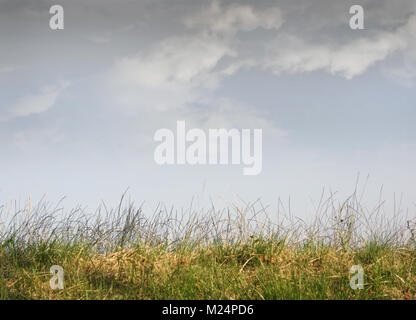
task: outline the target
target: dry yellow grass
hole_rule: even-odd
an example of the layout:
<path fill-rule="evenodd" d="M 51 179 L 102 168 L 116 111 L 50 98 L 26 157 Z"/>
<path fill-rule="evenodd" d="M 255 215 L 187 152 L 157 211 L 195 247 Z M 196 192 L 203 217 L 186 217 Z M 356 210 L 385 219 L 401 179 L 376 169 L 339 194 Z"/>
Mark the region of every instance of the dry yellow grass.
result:
<path fill-rule="evenodd" d="M 80 249 L 71 251 L 71 255 L 64 255 L 61 261 L 58 249 L 50 252 L 51 258 L 49 265 L 35 259 L 15 262 L 13 271 L 2 263 L 2 298 L 60 299 L 255 299 L 415 299 L 416 278 L 415 263 L 416 254 L 414 249 L 366 248 L 348 251 L 327 247 L 312 249 L 287 247 L 260 253 L 252 248 L 235 246 L 235 247 L 217 247 L 197 248 L 193 250 L 169 250 L 162 248 L 142 247 L 134 249 L 119 249 L 104 255 Z M 49 286 L 49 268 L 51 264 L 60 264 L 65 270 L 65 290 L 52 290 Z M 357 264 L 363 265 L 365 275 L 365 288 L 361 290 L 353 290 L 349 287 L 350 267 Z M 8 257 L 4 251 L 0 257 L 3 263 Z"/>

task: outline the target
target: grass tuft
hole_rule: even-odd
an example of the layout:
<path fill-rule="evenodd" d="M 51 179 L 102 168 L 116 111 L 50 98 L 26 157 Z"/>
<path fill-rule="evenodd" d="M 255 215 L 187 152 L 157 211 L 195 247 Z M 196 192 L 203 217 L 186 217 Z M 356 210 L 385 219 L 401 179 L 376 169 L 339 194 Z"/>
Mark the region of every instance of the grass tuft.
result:
<path fill-rule="evenodd" d="M 260 202 L 218 210 L 214 208 L 203 212 L 169 210 L 159 205 L 152 214 L 144 214 L 142 206 L 135 207 L 133 203 L 124 204 L 124 196 L 118 208 L 109 211 L 104 205 L 92 214 L 86 214 L 80 207 L 65 213 L 59 202 L 57 206 L 43 201 L 36 206 L 17 209 L 11 217 L 7 215 L 11 208 L 0 207 L 1 226 L 0 235 L 0 299 L 416 299 L 416 275 L 415 224 L 412 220 L 394 213 L 389 221 L 378 206 L 369 211 L 361 207 L 355 194 L 337 206 L 332 196 L 319 204 L 316 217 L 312 222 L 305 222 L 279 210 L 274 220 L 268 215 L 267 210 Z M 52 265 L 60 265 L 64 271 L 64 290 L 51 290 L 49 283 L 51 276 L 49 270 Z M 364 290 L 350 289 L 350 268 L 359 264 L 364 270 Z"/>

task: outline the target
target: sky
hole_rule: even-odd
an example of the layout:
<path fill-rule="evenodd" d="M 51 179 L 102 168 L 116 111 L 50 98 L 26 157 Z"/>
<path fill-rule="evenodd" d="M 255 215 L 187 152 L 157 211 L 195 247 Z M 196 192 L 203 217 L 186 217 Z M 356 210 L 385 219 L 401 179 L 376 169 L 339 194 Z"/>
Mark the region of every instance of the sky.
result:
<path fill-rule="evenodd" d="M 142 0 L 138 1 L 80 0 L 0 0 L 0 205 L 15 201 L 25 202 L 29 197 L 35 202 L 44 196 L 52 202 L 64 197 L 67 207 L 78 203 L 94 209 L 102 201 L 115 206 L 124 191 L 137 203 L 145 202 L 152 206 L 159 202 L 178 207 L 210 205 L 211 201 L 219 206 L 238 201 L 250 202 L 260 199 L 267 205 L 275 205 L 278 199 L 291 200 L 292 209 L 299 217 L 311 214 L 323 190 L 338 193 L 340 201 L 354 190 L 358 176 L 360 188 L 367 190 L 363 201 L 370 206 L 376 202 L 382 187 L 386 202 L 402 196 L 403 206 L 414 214 L 416 207 L 416 103 L 416 4 L 414 0 L 373 0 L 349 1 L 315 0 L 278 1 Z M 188 128 L 263 129 L 262 173 L 253 177 L 242 175 L 242 165 L 179 165 L 159 166 L 154 159 L 154 133 L 161 128 L 175 129 L 179 120 L 185 120 Z M 354 3 L 364 7 L 364 30 L 351 30 L 349 9 Z M 51 30 L 49 7 L 59 4 L 64 8 L 64 30 Z"/>

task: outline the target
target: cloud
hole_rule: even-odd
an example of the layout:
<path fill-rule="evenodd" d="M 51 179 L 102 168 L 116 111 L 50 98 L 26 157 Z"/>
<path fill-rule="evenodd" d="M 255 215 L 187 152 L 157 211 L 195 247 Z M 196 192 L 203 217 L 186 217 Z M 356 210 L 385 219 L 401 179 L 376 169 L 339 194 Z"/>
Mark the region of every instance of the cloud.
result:
<path fill-rule="evenodd" d="M 190 110 L 184 115 L 184 119 L 188 119 L 190 120 L 199 127 L 207 130 L 211 128 L 224 128 L 228 129 L 235 128 L 250 128 L 254 129 L 258 128 L 263 130 L 267 134 L 276 138 L 285 138 L 289 133 L 276 127 L 266 114 L 263 114 L 258 110 L 247 104 L 227 98 L 218 98 L 216 99 L 203 101 L 197 110 Z"/>
<path fill-rule="evenodd" d="M 416 84 L 416 56 L 413 58 L 405 58 L 399 66 L 389 67 L 383 69 L 384 74 L 389 77 L 402 86 L 410 88 Z"/>
<path fill-rule="evenodd" d="M 30 94 L 19 99 L 8 108 L 3 109 L 5 110 L 0 110 L 0 121 L 5 121 L 21 117 L 26 117 L 35 114 L 39 114 L 45 112 L 54 106 L 57 99 L 61 92 L 69 86 L 69 82 L 63 82 L 58 85 L 52 85 L 41 88 L 40 92 L 34 94 Z"/>
<path fill-rule="evenodd" d="M 414 25 L 409 24 L 409 39 L 406 50 L 402 54 L 401 56 L 391 63 L 383 68 L 384 74 L 392 79 L 401 85 L 407 87 L 413 87 L 416 83 L 416 17 L 413 17 L 413 24 Z M 411 30 L 413 25 L 413 32 Z"/>
<path fill-rule="evenodd" d="M 209 37 L 184 37 L 169 38 L 153 46 L 147 53 L 140 53 L 134 56 L 120 59 L 116 61 L 108 76 L 111 85 L 121 92 L 122 101 L 131 102 L 134 95 L 135 106 L 148 106 L 158 109 L 164 109 L 178 107 L 196 99 L 198 89 L 216 87 L 222 70 L 216 70 L 219 61 L 225 57 L 231 57 L 237 55 L 227 44 L 215 38 Z"/>
<path fill-rule="evenodd" d="M 134 57 L 121 59 L 116 62 L 115 67 L 117 79 L 121 82 L 148 87 L 155 87 L 169 83 L 175 82 L 184 83 L 197 83 L 198 78 L 202 75 L 210 72 L 216 66 L 220 59 L 227 55 L 231 56 L 235 54 L 227 45 L 213 38 L 205 37 L 176 37 L 165 40 L 154 47 L 148 54 L 139 54 Z"/>
<path fill-rule="evenodd" d="M 335 45 L 327 44 L 309 44 L 300 39 L 289 36 L 284 36 L 279 38 L 279 46 L 272 50 L 274 54 L 268 58 L 263 67 L 270 68 L 274 73 L 279 74 L 284 72 L 289 73 L 300 73 L 317 71 L 319 70 L 327 72 L 333 75 L 340 75 L 348 79 L 350 79 L 363 73 L 370 67 L 393 53 L 406 47 L 406 40 L 393 34 L 386 34 L 373 39 L 361 39 L 339 47 Z"/>
<path fill-rule="evenodd" d="M 328 37 L 313 37 L 309 39 L 305 34 L 295 32 L 290 28 L 280 30 L 283 23 L 283 15 L 281 9 L 274 7 L 260 9 L 250 5 L 232 4 L 224 7 L 219 1 L 213 1 L 210 6 L 183 19 L 185 26 L 192 30 L 185 30 L 182 35 L 175 34 L 134 55 L 117 59 L 108 74 L 109 83 L 118 102 L 139 111 L 145 108 L 153 110 L 162 110 L 186 108 L 201 102 L 203 98 L 220 85 L 223 78 L 231 76 L 243 69 L 254 69 L 265 70 L 278 75 L 306 73 L 320 71 L 350 79 L 360 75 L 379 62 L 383 61 L 395 53 L 404 53 L 415 40 L 416 28 L 416 16 L 410 16 L 405 24 L 390 31 L 373 30 L 370 32 L 359 30 L 353 32 L 348 29 L 342 43 L 338 38 Z M 279 31 L 262 35 L 262 41 L 257 43 L 254 37 L 242 37 L 242 33 L 252 31 L 258 28 Z"/>
<path fill-rule="evenodd" d="M 386 59 L 394 53 L 405 51 L 414 40 L 416 29 L 416 16 L 411 16 L 405 25 L 393 31 L 373 31 L 371 38 L 366 31 L 355 31 L 356 37 L 349 36 L 344 43 L 337 43 L 337 39 L 326 39 L 320 42 L 316 40 L 304 40 L 301 35 L 295 35 L 287 30 L 281 31 L 270 39 L 266 38 L 262 47 L 238 40 L 239 32 L 246 32 L 258 28 L 278 30 L 283 22 L 281 10 L 275 6 L 261 10 L 248 5 L 232 4 L 228 6 L 222 6 L 219 1 L 213 1 L 208 9 L 185 18 L 184 22 L 187 27 L 195 29 L 191 34 L 170 37 L 154 45 L 145 52 L 140 52 L 133 56 L 117 59 L 110 73 L 110 78 L 122 97 L 119 101 L 139 107 L 148 106 L 161 110 L 182 107 L 187 104 L 198 101 L 201 97 L 201 89 L 215 89 L 221 82 L 222 78 L 230 76 L 242 69 L 263 69 L 278 74 L 287 73 L 292 74 L 322 71 L 349 79 L 359 76 L 377 63 Z"/>
<path fill-rule="evenodd" d="M 227 7 L 222 7 L 220 1 L 213 1 L 208 9 L 198 14 L 184 19 L 185 25 L 190 28 L 200 27 L 209 29 L 212 33 L 229 34 L 234 34 L 240 31 L 251 31 L 260 28 L 268 30 L 274 29 L 276 30 L 280 28 L 283 23 L 283 18 L 281 10 L 276 7 L 269 8 L 264 10 L 259 10 L 248 5 L 232 4 Z"/>
<path fill-rule="evenodd" d="M 294 33 L 292 29 L 282 31 L 273 39 L 269 42 L 265 39 L 267 54 L 263 53 L 261 48 L 250 52 L 244 52 L 247 48 L 247 44 L 238 48 L 238 42 L 234 44 L 234 50 L 239 53 L 222 74 L 226 74 L 227 69 L 232 74 L 243 68 L 259 68 L 269 70 L 276 74 L 287 73 L 291 74 L 321 71 L 351 79 L 362 74 L 377 63 L 385 60 L 394 53 L 400 52 L 404 54 L 416 41 L 415 37 L 416 31 L 416 15 L 411 15 L 404 26 L 398 27 L 393 31 L 372 30 L 372 32 L 356 31 L 354 35 L 346 37 L 344 43 L 339 43 L 337 38 L 326 38 L 322 42 L 318 42 L 319 37 L 310 41 L 305 40 L 303 35 Z M 251 31 L 258 28 L 279 30 L 283 23 L 282 9 L 276 7 L 260 10 L 247 5 L 232 4 L 227 7 L 222 7 L 219 1 L 213 1 L 210 7 L 205 11 L 185 19 L 185 23 L 189 28 L 201 27 L 208 28 L 211 32 L 221 35 L 232 35 L 235 39 L 237 31 Z M 392 75 L 402 75 L 405 79 L 413 76 L 413 72 L 407 70 L 396 70 Z M 366 36 L 369 32 L 373 36 Z"/>
<path fill-rule="evenodd" d="M 289 134 L 288 132 L 277 127 L 268 112 L 263 112 L 253 106 L 234 99 L 219 97 L 203 98 L 198 103 L 187 108 L 177 109 L 169 109 L 162 112 L 155 113 L 150 110 L 141 110 L 139 116 L 135 118 L 139 121 L 141 125 L 137 126 L 140 131 L 140 141 L 137 142 L 137 146 L 141 148 L 151 147 L 155 144 L 153 139 L 154 131 L 160 128 L 175 128 L 177 120 L 185 120 L 188 128 L 199 128 L 205 131 L 212 129 L 219 128 L 230 129 L 234 128 L 239 129 L 262 129 L 264 135 L 272 139 L 277 144 L 286 140 Z"/>
<path fill-rule="evenodd" d="M 398 29 L 394 32 L 382 32 L 372 38 L 361 38 L 342 45 L 338 45 L 329 43 L 321 44 L 310 44 L 299 38 L 292 36 L 285 35 L 278 37 L 270 48 L 270 53 L 263 67 L 271 68 L 274 73 L 279 74 L 284 72 L 291 73 L 298 73 L 322 70 L 334 75 L 340 75 L 348 79 L 350 79 L 363 73 L 377 62 L 385 60 L 387 57 L 396 52 L 405 50 L 414 40 L 414 35 L 416 31 L 416 16 L 412 16 L 408 21 L 406 25 Z"/>
<path fill-rule="evenodd" d="M 245 32 L 259 28 L 268 29 L 279 29 L 283 22 L 281 11 L 275 7 L 264 10 L 260 10 L 248 5 L 234 4 L 224 7 L 217 1 L 213 1 L 207 11 L 200 12 L 182 19 L 186 27 L 192 29 L 192 33 L 169 37 L 155 44 L 148 49 L 131 56 L 117 59 L 110 71 L 108 77 L 112 90 L 116 90 L 117 102 L 139 109 L 149 107 L 158 110 L 181 108 L 187 105 L 200 101 L 206 90 L 212 90 L 217 88 L 223 78 L 232 75 L 241 69 L 252 65 L 250 60 L 239 56 L 239 49 L 233 41 L 234 34 L 240 31 Z"/>

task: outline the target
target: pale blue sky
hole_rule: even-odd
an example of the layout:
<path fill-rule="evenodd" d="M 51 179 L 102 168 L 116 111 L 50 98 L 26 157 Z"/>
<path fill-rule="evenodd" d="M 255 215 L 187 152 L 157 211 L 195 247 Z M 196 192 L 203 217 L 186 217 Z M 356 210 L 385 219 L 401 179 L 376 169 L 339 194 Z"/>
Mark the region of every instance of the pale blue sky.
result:
<path fill-rule="evenodd" d="M 66 195 L 68 206 L 78 202 L 93 208 L 102 200 L 114 205 L 128 186 L 133 200 L 154 203 L 161 201 L 185 207 L 195 195 L 203 206 L 211 198 L 220 204 L 223 198 L 231 203 L 237 194 L 248 202 L 261 197 L 266 204 L 274 204 L 279 196 L 292 199 L 298 215 L 309 214 L 311 199 L 318 201 L 323 187 L 340 192 L 340 199 L 353 190 L 357 173 L 364 179 L 370 174 L 368 202 L 375 201 L 382 184 L 388 200 L 394 194 L 403 194 L 405 206 L 414 211 L 416 199 L 416 131 L 414 124 L 416 117 L 416 6 L 414 1 L 349 1 L 157 1 L 18 1 L 0 0 L 0 147 L 0 202 L 25 199 L 29 195 L 36 200 L 44 194 L 52 201 Z M 190 127 L 213 128 L 263 128 L 263 173 L 255 177 L 242 176 L 242 166 L 159 166 L 154 163 L 153 152 L 157 144 L 152 139 L 154 132 L 163 127 L 174 128 L 177 120 L 186 120 Z M 49 30 L 49 6 L 60 3 L 65 8 L 65 31 Z M 349 26 L 350 4 L 362 4 L 365 10 L 365 30 L 351 30 Z"/>

